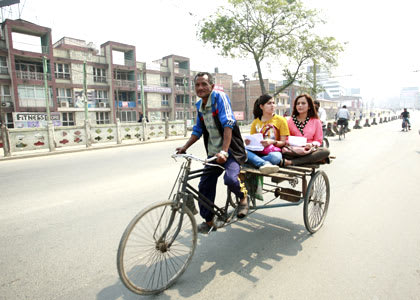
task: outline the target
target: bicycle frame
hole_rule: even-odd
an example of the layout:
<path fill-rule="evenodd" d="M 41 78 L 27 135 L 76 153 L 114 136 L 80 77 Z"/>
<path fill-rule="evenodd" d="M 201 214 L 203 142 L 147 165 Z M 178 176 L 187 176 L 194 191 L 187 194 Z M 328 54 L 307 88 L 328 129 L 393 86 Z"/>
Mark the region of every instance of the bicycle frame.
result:
<path fill-rule="evenodd" d="M 182 198 L 184 206 L 190 196 L 206 208 L 211 211 L 220 218 L 223 218 L 226 207 L 224 209 L 219 207 L 213 203 L 205 196 L 188 183 L 189 181 L 218 171 L 217 166 L 207 167 L 191 171 L 191 160 L 187 160 L 181 167 L 180 174 L 178 189 L 175 195 L 174 199 L 174 203 L 177 203 L 179 206 L 179 202 Z"/>
<path fill-rule="evenodd" d="M 184 211 L 187 206 L 187 201 L 192 198 L 196 200 L 222 220 L 226 222 L 227 220 L 225 213 L 227 209 L 228 204 L 227 200 L 224 209 L 217 206 L 201 193 L 191 186 L 188 181 L 198 178 L 204 175 L 210 174 L 218 170 L 216 166 L 208 168 L 204 168 L 191 171 L 191 159 L 186 159 L 188 160 L 181 165 L 177 178 L 171 191 L 169 197 L 173 203 L 171 216 L 167 227 L 157 240 L 156 248 L 165 241 L 166 237 L 174 222 L 176 212 L 181 210 L 180 218 L 175 232 L 171 240 L 167 244 L 168 249 L 172 244 L 181 230 L 184 213 Z M 177 183 L 178 181 L 178 187 L 176 192 L 174 194 L 174 189 Z"/>

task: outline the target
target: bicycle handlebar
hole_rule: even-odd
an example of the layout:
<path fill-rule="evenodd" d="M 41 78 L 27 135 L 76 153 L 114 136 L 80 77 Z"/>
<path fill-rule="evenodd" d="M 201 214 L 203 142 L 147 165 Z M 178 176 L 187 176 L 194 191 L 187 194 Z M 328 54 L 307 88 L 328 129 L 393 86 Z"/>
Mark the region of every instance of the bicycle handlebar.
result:
<path fill-rule="evenodd" d="M 201 162 L 205 165 L 220 167 L 220 168 L 225 169 L 224 167 L 218 164 L 216 164 L 210 163 L 216 160 L 218 158 L 215 156 L 207 159 L 203 159 L 190 154 L 184 153 L 186 154 L 179 154 L 175 153 L 170 156 L 176 161 L 177 156 L 178 157 L 184 158 L 187 160 L 193 160 Z"/>

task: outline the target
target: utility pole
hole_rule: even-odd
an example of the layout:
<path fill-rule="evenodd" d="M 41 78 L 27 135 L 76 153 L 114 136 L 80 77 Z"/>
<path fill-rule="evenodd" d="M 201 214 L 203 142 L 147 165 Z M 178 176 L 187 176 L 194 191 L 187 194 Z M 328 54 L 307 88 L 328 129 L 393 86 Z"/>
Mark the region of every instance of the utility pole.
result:
<path fill-rule="evenodd" d="M 46 104 L 47 122 L 48 141 L 50 153 L 51 152 L 55 150 L 54 134 L 54 130 L 53 125 L 51 119 L 50 106 L 50 102 L 49 97 L 50 95 L 48 87 L 47 74 L 48 76 L 47 69 L 48 71 L 47 59 L 44 55 L 43 57 L 43 66 L 44 84 Z"/>
<path fill-rule="evenodd" d="M 147 119 L 145 103 L 144 98 L 144 81 L 143 66 L 140 70 L 140 77 L 141 95 L 141 100 L 143 117 L 142 122 L 143 137 L 143 141 L 147 140 L 146 139 L 146 121 Z"/>
<path fill-rule="evenodd" d="M 239 81 L 243 82 L 244 86 L 245 103 L 245 123 L 248 124 L 248 105 L 247 88 L 247 81 L 250 79 L 246 76 L 248 75 L 243 75 L 243 79 Z"/>
<path fill-rule="evenodd" d="M 86 65 L 86 61 L 84 61 L 83 66 L 83 93 L 84 103 L 85 121 L 86 121 L 89 119 L 88 114 L 88 107 L 87 90 L 87 78 Z"/>
<path fill-rule="evenodd" d="M 183 112 L 184 118 L 184 137 L 188 136 L 187 135 L 187 126 L 186 109 L 186 89 L 187 81 L 186 76 L 184 73 L 183 82 L 184 89 L 183 102 L 183 106 L 184 114 Z"/>
<path fill-rule="evenodd" d="M 43 64 L 44 84 L 45 92 L 46 106 L 47 118 L 47 122 L 50 122 L 51 120 L 50 110 L 49 101 L 49 94 L 47 76 L 47 59 L 44 55 L 43 58 Z"/>
<path fill-rule="evenodd" d="M 6 127 L 4 123 L 3 116 L 3 111 L 2 109 L 5 104 L 5 102 L 3 102 L 3 96 L 1 96 L 0 105 L 0 127 L 1 131 L 0 134 L 3 145 L 2 145 L 4 153 L 5 158 L 6 157 L 10 156 L 9 145 L 8 135 L 7 132 Z"/>
<path fill-rule="evenodd" d="M 86 146 L 87 148 L 91 147 L 91 134 L 90 129 L 91 129 L 88 112 L 88 107 L 87 88 L 87 76 L 86 63 L 86 59 L 83 64 L 83 97 L 84 101 L 85 121 L 86 141 Z"/>

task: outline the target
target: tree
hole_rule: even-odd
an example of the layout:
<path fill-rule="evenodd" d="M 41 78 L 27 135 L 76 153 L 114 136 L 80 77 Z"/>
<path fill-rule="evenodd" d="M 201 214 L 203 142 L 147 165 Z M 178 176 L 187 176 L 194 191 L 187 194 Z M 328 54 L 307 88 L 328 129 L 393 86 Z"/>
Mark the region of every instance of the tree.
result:
<path fill-rule="evenodd" d="M 317 80 L 316 72 L 320 69 L 328 70 L 332 67 L 337 65 L 337 58 L 339 53 L 343 50 L 343 46 L 332 37 L 326 37 L 322 38 L 313 34 L 308 34 L 299 37 L 290 39 L 285 52 L 289 58 L 293 69 L 292 72 L 288 66 L 283 71 L 283 75 L 286 79 L 283 85 L 277 89 L 274 95 L 276 95 L 292 84 L 297 81 L 313 96 L 316 97 L 316 94 L 324 90 Z M 302 68 L 312 63 L 312 72 L 301 72 Z"/>
<path fill-rule="evenodd" d="M 317 52 L 310 49 L 310 43 L 316 44 L 323 39 L 310 38 L 310 30 L 317 24 L 321 22 L 317 17 L 317 11 L 304 8 L 300 0 L 228 0 L 232 8 L 220 8 L 212 19 L 198 25 L 199 29 L 197 34 L 199 39 L 206 43 L 210 43 L 215 48 L 219 49 L 222 56 L 229 57 L 252 57 L 255 62 L 261 89 L 261 93 L 266 93 L 261 67 L 262 60 L 271 57 L 279 60 L 283 57 L 289 58 L 298 67 L 292 72 L 286 67 L 283 72 L 286 78 L 287 85 L 282 90 L 295 81 L 304 63 L 308 61 L 308 55 Z M 305 46 L 300 43 L 304 42 Z"/>

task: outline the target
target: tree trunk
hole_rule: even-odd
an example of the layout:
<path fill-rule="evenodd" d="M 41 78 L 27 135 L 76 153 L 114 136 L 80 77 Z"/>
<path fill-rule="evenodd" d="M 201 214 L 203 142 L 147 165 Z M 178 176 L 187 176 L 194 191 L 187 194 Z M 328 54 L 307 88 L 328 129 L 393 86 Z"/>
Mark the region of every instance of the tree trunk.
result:
<path fill-rule="evenodd" d="M 256 63 L 257 69 L 259 80 L 261 91 L 261 95 L 264 94 L 266 94 L 266 91 L 263 78 L 262 75 L 261 67 L 260 65 L 260 61 L 254 56 L 254 57 Z"/>

